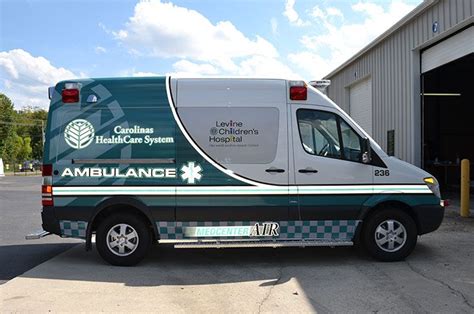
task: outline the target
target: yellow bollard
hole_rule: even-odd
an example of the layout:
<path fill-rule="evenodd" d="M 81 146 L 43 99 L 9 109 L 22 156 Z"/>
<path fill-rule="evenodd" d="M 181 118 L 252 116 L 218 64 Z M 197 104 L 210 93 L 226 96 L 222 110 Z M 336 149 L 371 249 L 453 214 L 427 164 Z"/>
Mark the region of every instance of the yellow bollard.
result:
<path fill-rule="evenodd" d="M 470 195 L 470 163 L 468 159 L 463 159 L 461 162 L 461 200 L 460 213 L 461 217 L 469 217 L 470 211 L 469 206 L 470 208 L 470 199 L 469 201 Z"/>

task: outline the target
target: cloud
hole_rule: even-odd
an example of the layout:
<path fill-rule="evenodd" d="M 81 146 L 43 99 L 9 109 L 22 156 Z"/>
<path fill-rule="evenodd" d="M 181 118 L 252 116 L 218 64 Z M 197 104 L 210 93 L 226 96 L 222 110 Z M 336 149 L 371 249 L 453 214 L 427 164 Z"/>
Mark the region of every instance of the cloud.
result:
<path fill-rule="evenodd" d="M 157 76 L 161 76 L 160 74 L 152 72 L 147 72 L 139 71 L 137 72 L 133 72 L 131 75 L 131 76 L 136 77 L 146 77 Z"/>
<path fill-rule="evenodd" d="M 171 3 L 163 3 L 158 0 L 146 2 L 140 2 L 135 7 L 134 14 L 126 24 L 124 29 L 113 32 L 114 37 L 138 54 L 160 57 L 192 58 L 201 61 L 227 63 L 233 58 L 244 57 L 255 54 L 270 57 L 277 57 L 278 53 L 271 43 L 257 35 L 254 39 L 248 38 L 242 33 L 229 21 L 222 21 L 212 24 L 207 18 L 196 11 L 177 6 Z"/>
<path fill-rule="evenodd" d="M 103 54 L 107 52 L 107 49 L 101 46 L 98 46 L 94 48 L 95 53 L 98 54 Z"/>
<path fill-rule="evenodd" d="M 389 28 L 415 7 L 402 0 L 392 0 L 386 8 L 374 2 L 361 1 L 351 6 L 352 11 L 355 15 L 363 17 L 363 21 L 351 22 L 347 21 L 341 11 L 336 8 L 329 8 L 323 9 L 317 6 L 314 7 L 311 14 L 321 31 L 316 34 L 308 34 L 304 35 L 300 38 L 300 42 L 304 48 L 302 52 L 293 53 L 288 56 L 291 62 L 316 79 L 322 78 L 324 76 L 348 59 Z"/>
<path fill-rule="evenodd" d="M 276 18 L 271 18 L 270 22 L 271 26 L 272 32 L 273 35 L 277 35 L 279 34 L 278 31 L 278 22 Z"/>
<path fill-rule="evenodd" d="M 28 52 L 21 49 L 15 49 L 13 50 L 0 52 L 0 80 L 3 86 L 2 92 L 11 98 L 17 108 L 28 106 L 34 106 L 47 107 L 49 103 L 47 96 L 47 88 L 54 85 L 59 81 L 84 76 L 81 74 L 76 74 L 69 70 L 62 67 L 55 67 L 46 58 L 39 56 L 37 57 L 33 56 Z"/>
<path fill-rule="evenodd" d="M 174 72 L 168 73 L 170 75 L 178 77 L 195 77 L 212 76 L 216 76 L 220 74 L 219 70 L 214 66 L 210 64 L 204 63 L 195 63 L 188 60 L 183 59 L 173 64 Z"/>
<path fill-rule="evenodd" d="M 246 36 L 229 21 L 221 21 L 213 23 L 199 12 L 175 5 L 169 2 L 164 3 L 158 0 L 136 3 L 133 15 L 122 28 L 111 33 L 130 53 L 136 56 L 141 56 L 174 59 L 178 60 L 173 65 L 173 73 L 182 76 L 196 76 L 241 75 L 245 73 L 250 76 L 268 76 L 268 73 L 274 73 L 273 67 L 277 66 L 291 72 L 280 60 L 276 48 L 268 41 L 262 37 L 257 35 L 252 38 Z M 254 63 L 256 59 L 261 60 L 263 64 L 258 65 Z"/>
<path fill-rule="evenodd" d="M 294 8 L 295 4 L 295 0 L 287 0 L 285 6 L 285 11 L 284 9 L 283 15 L 287 17 L 289 22 L 293 25 L 298 26 L 306 26 L 310 25 L 310 21 L 304 21 L 300 18 L 298 13 L 297 12 Z"/>

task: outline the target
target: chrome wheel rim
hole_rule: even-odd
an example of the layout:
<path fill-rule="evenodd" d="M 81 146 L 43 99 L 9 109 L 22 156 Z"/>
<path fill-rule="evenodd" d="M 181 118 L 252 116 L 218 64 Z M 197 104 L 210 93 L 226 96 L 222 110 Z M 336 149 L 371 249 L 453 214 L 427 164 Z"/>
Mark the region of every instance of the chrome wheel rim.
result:
<path fill-rule="evenodd" d="M 125 223 L 121 223 L 114 226 L 108 231 L 106 239 L 107 245 L 110 251 L 116 255 L 122 257 L 127 256 L 133 253 L 137 249 L 139 242 L 139 238 L 138 234 L 135 229 L 131 226 Z"/>
<path fill-rule="evenodd" d="M 406 242 L 407 238 L 407 233 L 405 227 L 397 220 L 390 219 L 382 222 L 378 225 L 375 231 L 375 242 L 379 248 L 386 252 L 395 252 L 399 250 L 403 247 Z"/>

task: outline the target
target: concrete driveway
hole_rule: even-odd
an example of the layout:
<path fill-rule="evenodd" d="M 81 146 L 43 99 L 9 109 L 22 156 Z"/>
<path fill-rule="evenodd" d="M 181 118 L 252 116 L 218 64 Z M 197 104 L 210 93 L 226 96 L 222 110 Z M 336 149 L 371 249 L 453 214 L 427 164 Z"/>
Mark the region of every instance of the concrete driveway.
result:
<path fill-rule="evenodd" d="M 95 252 L 85 252 L 83 245 L 79 245 L 1 286 L 0 291 L 3 309 L 7 311 L 122 311 L 189 312 L 193 311 L 242 312 L 359 312 L 417 312 L 472 313 L 474 309 L 474 219 L 463 220 L 448 217 L 439 231 L 421 238 L 415 251 L 405 262 L 389 263 L 379 263 L 360 255 L 353 248 L 261 249 L 194 250 L 176 250 L 170 247 L 154 247 L 149 258 L 138 266 L 129 268 L 113 267 L 105 264 Z"/>
<path fill-rule="evenodd" d="M 0 285 L 32 268 L 81 242 L 74 239 L 62 239 L 58 237 L 47 237 L 37 241 L 29 241 L 25 240 L 25 234 L 41 229 L 41 184 L 42 178 L 39 176 L 25 176 L 10 176 L 0 177 Z"/>
<path fill-rule="evenodd" d="M 2 242 L 0 248 L 3 276 L 19 276 L 0 286 L 0 312 L 63 312 L 67 311 L 148 312 L 322 312 L 403 312 L 474 313 L 474 219 L 457 218 L 456 207 L 448 213 L 439 231 L 421 237 L 413 254 L 405 262 L 389 263 L 376 262 L 360 254 L 355 248 L 257 249 L 177 250 L 167 246 L 154 247 L 149 257 L 136 267 L 123 268 L 106 265 L 95 251 L 85 252 L 83 244 L 74 246 L 72 240 L 51 236 L 39 241 L 21 242 L 18 237 L 39 223 L 39 205 L 26 192 L 13 199 L 12 193 L 25 188 L 27 184 L 23 181 L 23 187 L 16 187 L 12 182 L 8 188 L 0 185 Z M 22 272 L 46 260 L 47 261 L 21 275 Z M 51 259 L 56 253 L 73 247 Z M 26 216 L 29 211 L 34 213 L 32 218 Z M 32 193 L 39 199 L 39 191 Z"/>

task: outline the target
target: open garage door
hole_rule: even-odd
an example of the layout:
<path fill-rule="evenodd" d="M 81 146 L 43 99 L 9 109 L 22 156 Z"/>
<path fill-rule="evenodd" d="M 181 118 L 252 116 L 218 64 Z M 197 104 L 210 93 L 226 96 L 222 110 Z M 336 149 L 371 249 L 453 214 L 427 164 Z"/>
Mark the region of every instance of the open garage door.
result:
<path fill-rule="evenodd" d="M 372 88 L 371 79 L 369 78 L 351 86 L 349 91 L 350 93 L 349 105 L 351 117 L 370 135 L 372 136 Z"/>
<path fill-rule="evenodd" d="M 438 178 L 444 190 L 455 190 L 459 189 L 460 173 L 459 161 L 464 158 L 474 161 L 474 129 L 473 125 L 474 109 L 473 103 L 474 91 L 472 84 L 472 76 L 474 72 L 474 53 L 472 53 L 422 74 L 423 90 L 422 94 L 423 122 L 423 167 Z"/>
<path fill-rule="evenodd" d="M 448 63 L 461 58 L 474 52 L 474 26 L 473 26 L 448 38 L 428 49 L 422 52 L 422 64 L 421 62 L 422 74 Z"/>

